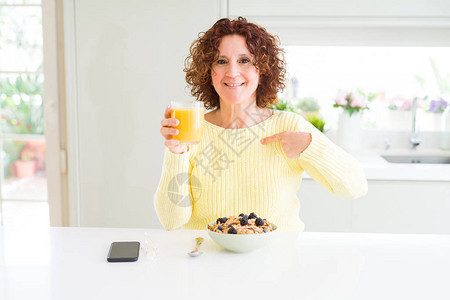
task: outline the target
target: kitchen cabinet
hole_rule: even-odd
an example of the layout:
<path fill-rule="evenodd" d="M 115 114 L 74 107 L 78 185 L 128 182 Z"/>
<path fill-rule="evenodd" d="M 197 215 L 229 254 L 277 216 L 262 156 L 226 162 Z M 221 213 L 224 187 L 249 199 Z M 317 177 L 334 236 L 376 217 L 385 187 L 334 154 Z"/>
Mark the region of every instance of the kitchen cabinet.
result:
<path fill-rule="evenodd" d="M 357 199 L 342 199 L 333 195 L 311 179 L 304 179 L 298 194 L 301 204 L 300 216 L 304 223 L 306 231 L 334 231 L 357 232 L 388 233 L 423 233 L 450 234 L 450 181 L 421 181 L 399 180 L 369 180 L 369 191 L 367 195 Z"/>

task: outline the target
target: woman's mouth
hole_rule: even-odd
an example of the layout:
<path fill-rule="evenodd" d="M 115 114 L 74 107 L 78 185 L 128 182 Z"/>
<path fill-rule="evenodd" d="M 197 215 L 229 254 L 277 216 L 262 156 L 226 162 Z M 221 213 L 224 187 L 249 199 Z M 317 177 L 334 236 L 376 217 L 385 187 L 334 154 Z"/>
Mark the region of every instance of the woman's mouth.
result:
<path fill-rule="evenodd" d="M 243 83 L 225 83 L 226 86 L 231 87 L 238 87 L 244 85 L 244 81 Z"/>

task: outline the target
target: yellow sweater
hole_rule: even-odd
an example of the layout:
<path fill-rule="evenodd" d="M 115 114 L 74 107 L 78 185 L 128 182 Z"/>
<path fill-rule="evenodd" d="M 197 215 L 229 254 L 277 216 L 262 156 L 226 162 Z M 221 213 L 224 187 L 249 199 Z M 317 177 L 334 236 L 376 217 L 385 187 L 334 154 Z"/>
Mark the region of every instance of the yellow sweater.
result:
<path fill-rule="evenodd" d="M 161 179 L 154 197 L 155 208 L 161 223 L 169 231 L 181 226 L 185 229 L 205 229 L 207 224 L 221 217 L 236 216 L 241 213 L 248 214 L 252 212 L 274 224 L 284 231 L 303 231 L 304 225 L 299 218 L 300 204 L 296 194 L 301 184 L 303 171 L 307 172 L 311 177 L 335 195 L 347 198 L 354 198 L 364 195 L 367 191 L 367 182 L 362 168 L 358 161 L 333 143 L 312 125 L 297 114 L 288 112 L 274 111 L 274 115 L 252 127 L 240 129 L 225 129 L 205 121 L 204 133 L 199 144 L 191 147 L 189 151 L 183 154 L 175 154 L 166 149 L 164 159 Z M 312 133 L 312 141 L 306 150 L 297 159 L 287 159 L 279 141 L 262 146 L 260 139 L 284 131 L 299 131 Z"/>

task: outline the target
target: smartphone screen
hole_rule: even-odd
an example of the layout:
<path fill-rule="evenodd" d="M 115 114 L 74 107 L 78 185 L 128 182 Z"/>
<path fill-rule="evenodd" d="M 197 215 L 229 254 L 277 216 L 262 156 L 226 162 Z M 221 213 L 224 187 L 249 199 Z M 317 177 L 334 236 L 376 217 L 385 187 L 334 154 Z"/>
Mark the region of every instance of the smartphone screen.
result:
<path fill-rule="evenodd" d="M 107 258 L 107 261 L 112 262 L 129 262 L 138 260 L 140 244 L 139 242 L 132 241 L 130 242 L 115 242 L 111 243 L 111 244 Z"/>

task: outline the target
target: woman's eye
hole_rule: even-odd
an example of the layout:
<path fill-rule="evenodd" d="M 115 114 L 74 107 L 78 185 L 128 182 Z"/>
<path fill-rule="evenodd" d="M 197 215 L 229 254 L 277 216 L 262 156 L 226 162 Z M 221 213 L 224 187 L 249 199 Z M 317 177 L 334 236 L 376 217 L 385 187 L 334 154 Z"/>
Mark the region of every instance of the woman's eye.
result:
<path fill-rule="evenodd" d="M 223 59 L 219 59 L 217 62 L 217 64 L 224 64 L 227 62 Z"/>
<path fill-rule="evenodd" d="M 249 63 L 250 61 L 250 59 L 244 58 L 241 60 L 241 63 Z"/>

